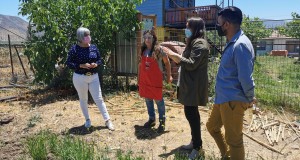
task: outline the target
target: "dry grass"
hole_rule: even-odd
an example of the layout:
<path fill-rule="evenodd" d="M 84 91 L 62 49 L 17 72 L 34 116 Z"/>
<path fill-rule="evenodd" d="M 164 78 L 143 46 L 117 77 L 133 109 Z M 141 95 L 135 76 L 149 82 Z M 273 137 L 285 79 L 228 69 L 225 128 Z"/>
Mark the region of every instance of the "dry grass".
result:
<path fill-rule="evenodd" d="M 23 86 L 31 86 L 31 83 L 33 79 L 33 74 L 30 68 L 27 57 L 23 55 L 22 56 L 23 49 L 21 48 L 17 48 L 19 53 L 21 54 L 20 57 L 24 67 L 24 69 L 22 68 L 20 61 L 14 48 L 11 49 L 12 53 L 12 63 L 11 65 L 11 61 L 8 47 L 5 48 L 0 48 L 0 74 L 1 72 L 0 79 L 0 87 L 2 87 L 0 91 L 0 97 L 15 96 L 24 96 L 23 94 L 30 90 L 26 89 L 28 88 L 10 88 L 8 87 L 4 88 L 5 86 L 9 86 L 13 84 L 15 84 Z M 27 77 L 25 76 L 24 70 L 26 73 Z M 13 76 L 12 69 L 14 73 L 14 75 Z"/>

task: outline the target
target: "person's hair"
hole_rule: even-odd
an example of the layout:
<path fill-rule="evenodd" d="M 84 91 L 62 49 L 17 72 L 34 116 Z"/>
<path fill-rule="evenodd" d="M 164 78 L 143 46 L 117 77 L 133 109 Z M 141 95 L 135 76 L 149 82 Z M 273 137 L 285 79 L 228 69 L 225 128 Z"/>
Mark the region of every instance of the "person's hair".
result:
<path fill-rule="evenodd" d="M 144 31 L 143 36 L 143 37 L 147 34 L 149 34 L 153 36 L 153 41 L 151 49 L 151 53 L 154 51 L 155 47 L 157 44 L 157 38 L 156 34 L 154 30 L 155 28 L 153 27 L 152 29 Z M 145 43 L 145 41 L 144 41 L 141 47 L 141 53 L 140 53 L 142 57 L 144 51 L 145 51 L 147 47 Z"/>
<path fill-rule="evenodd" d="M 84 38 L 85 34 L 90 34 L 90 30 L 86 28 L 82 27 L 80 27 L 77 29 L 77 33 L 76 34 L 78 42 L 81 42 Z"/>
<path fill-rule="evenodd" d="M 221 10 L 218 14 L 218 16 L 222 16 L 223 20 L 224 20 L 230 23 L 237 25 L 241 25 L 243 17 L 242 11 L 238 8 L 234 6 L 230 6 L 228 7 L 227 7 Z"/>
<path fill-rule="evenodd" d="M 199 38 L 204 38 L 205 36 L 205 23 L 203 19 L 199 17 L 192 17 L 192 18 L 187 19 L 188 27 L 191 31 L 192 33 L 191 37 L 187 38 L 187 48 L 190 48 L 191 47 L 191 43 L 194 39 Z"/>

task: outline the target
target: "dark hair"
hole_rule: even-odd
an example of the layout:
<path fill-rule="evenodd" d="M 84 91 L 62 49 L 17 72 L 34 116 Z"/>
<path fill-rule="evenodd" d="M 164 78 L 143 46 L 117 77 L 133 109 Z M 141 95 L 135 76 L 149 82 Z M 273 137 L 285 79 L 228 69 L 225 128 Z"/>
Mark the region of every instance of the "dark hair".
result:
<path fill-rule="evenodd" d="M 191 47 L 191 43 L 194 39 L 199 38 L 204 38 L 205 34 L 205 23 L 203 19 L 199 17 L 192 17 L 187 20 L 188 26 L 188 27 L 191 31 L 192 32 L 192 36 L 189 38 L 187 38 L 187 48 L 190 48 Z"/>
<path fill-rule="evenodd" d="M 146 36 L 144 35 L 149 34 L 153 36 L 153 41 L 151 49 L 151 54 L 154 50 L 155 45 L 157 45 L 157 38 L 156 34 L 154 30 L 155 30 L 154 26 L 151 30 L 148 30 L 144 31 L 143 36 Z M 141 56 L 147 47 L 144 41 L 141 47 L 141 52 L 140 54 Z"/>
<path fill-rule="evenodd" d="M 218 15 L 218 16 L 222 16 L 222 18 L 226 21 L 230 23 L 235 24 L 241 25 L 243 17 L 242 11 L 238 8 L 234 6 L 228 6 L 230 7 L 226 7 L 219 12 Z"/>

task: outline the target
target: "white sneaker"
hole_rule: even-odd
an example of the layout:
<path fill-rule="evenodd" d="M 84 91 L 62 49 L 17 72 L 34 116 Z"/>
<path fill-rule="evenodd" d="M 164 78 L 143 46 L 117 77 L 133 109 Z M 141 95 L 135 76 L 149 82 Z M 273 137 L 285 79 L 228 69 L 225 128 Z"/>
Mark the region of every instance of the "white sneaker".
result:
<path fill-rule="evenodd" d="M 92 127 L 91 126 L 91 122 L 90 119 L 87 119 L 85 123 L 85 127 L 88 128 Z"/>
<path fill-rule="evenodd" d="M 200 160 L 205 159 L 205 153 L 203 149 L 202 148 L 199 150 L 193 149 L 191 153 L 189 154 L 188 159 L 191 160 L 200 159 L 198 158 L 202 159 Z"/>
<path fill-rule="evenodd" d="M 189 144 L 181 146 L 183 147 L 181 148 L 188 150 L 192 150 L 193 148 L 193 143 L 192 140 Z"/>
<path fill-rule="evenodd" d="M 112 120 L 107 120 L 105 123 L 105 124 L 108 128 L 110 130 L 114 131 L 115 130 L 114 126 L 111 121 Z"/>

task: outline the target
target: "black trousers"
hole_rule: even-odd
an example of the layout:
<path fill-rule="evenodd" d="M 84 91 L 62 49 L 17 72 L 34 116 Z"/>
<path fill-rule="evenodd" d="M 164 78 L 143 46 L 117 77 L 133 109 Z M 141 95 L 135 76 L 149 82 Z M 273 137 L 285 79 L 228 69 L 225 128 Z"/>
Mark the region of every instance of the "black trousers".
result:
<path fill-rule="evenodd" d="M 201 127 L 200 120 L 200 116 L 198 108 L 198 106 L 184 106 L 184 110 L 187 121 L 188 120 L 191 130 L 192 139 L 193 143 L 193 149 L 199 150 L 201 147 L 202 149 Z"/>

